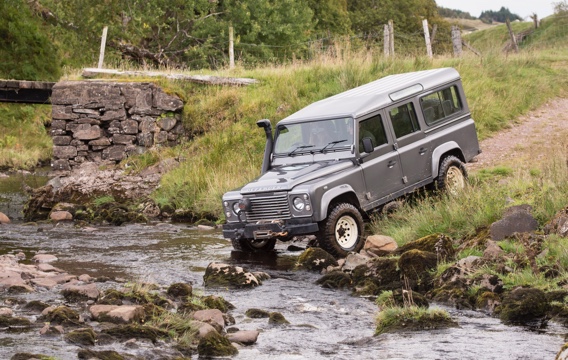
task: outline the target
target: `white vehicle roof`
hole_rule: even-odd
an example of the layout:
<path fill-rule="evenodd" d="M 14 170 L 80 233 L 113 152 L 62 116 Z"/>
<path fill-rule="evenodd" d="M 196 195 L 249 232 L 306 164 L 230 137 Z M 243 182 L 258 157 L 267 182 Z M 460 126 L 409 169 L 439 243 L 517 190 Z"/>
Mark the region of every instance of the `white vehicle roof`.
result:
<path fill-rule="evenodd" d="M 410 95 L 405 95 L 405 89 L 414 94 L 460 79 L 459 73 L 454 68 L 441 68 L 437 69 L 390 75 L 336 95 L 313 103 L 282 120 L 279 124 L 285 124 L 303 121 L 344 117 L 351 117 L 356 118 L 378 109 L 389 105 L 394 102 L 391 98 L 399 97 L 401 99 Z"/>

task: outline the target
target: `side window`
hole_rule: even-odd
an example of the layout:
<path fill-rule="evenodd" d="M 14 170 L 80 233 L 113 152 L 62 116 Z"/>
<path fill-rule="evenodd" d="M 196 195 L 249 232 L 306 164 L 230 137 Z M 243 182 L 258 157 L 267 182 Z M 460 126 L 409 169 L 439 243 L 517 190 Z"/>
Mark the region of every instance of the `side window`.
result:
<path fill-rule="evenodd" d="M 456 86 L 451 86 L 451 87 L 444 89 L 432 94 L 427 95 L 420 100 L 425 121 L 429 126 L 448 117 L 453 114 L 461 111 L 462 107 Z"/>
<path fill-rule="evenodd" d="M 397 139 L 419 130 L 419 126 L 416 115 L 413 103 L 410 102 L 390 110 L 390 116 L 392 123 L 394 132 Z"/>
<path fill-rule="evenodd" d="M 383 125 L 381 115 L 377 115 L 359 123 L 359 148 L 361 152 L 363 148 L 362 141 L 363 138 L 370 138 L 372 141 L 374 149 L 375 148 L 382 145 L 387 143 L 386 133 Z"/>

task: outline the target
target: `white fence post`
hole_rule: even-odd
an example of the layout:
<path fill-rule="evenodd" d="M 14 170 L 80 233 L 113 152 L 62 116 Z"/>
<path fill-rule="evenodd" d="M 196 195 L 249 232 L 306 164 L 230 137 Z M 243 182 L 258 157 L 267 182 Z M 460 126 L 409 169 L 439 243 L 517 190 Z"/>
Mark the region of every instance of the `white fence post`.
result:
<path fill-rule="evenodd" d="M 107 34 L 108 30 L 108 26 L 105 26 L 103 29 L 102 37 L 101 42 L 100 54 L 99 58 L 98 67 L 100 70 L 102 67 L 104 62 L 104 58 L 106 43 Z"/>
<path fill-rule="evenodd" d="M 430 40 L 430 36 L 427 19 L 424 19 L 423 22 L 424 35 L 426 44 L 427 52 L 428 57 L 432 59 L 433 57 L 432 48 Z"/>

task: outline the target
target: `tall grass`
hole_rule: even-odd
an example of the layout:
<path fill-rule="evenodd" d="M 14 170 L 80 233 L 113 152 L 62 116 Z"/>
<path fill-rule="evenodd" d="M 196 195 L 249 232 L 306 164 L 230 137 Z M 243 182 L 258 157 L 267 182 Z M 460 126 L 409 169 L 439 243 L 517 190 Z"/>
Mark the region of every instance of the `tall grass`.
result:
<path fill-rule="evenodd" d="M 566 206 L 566 193 L 568 193 L 568 156 L 565 143 L 560 143 L 546 151 L 545 159 L 535 172 L 534 164 L 516 165 L 511 172 L 506 172 L 504 176 L 492 177 L 472 177 L 470 186 L 457 196 L 428 194 L 411 198 L 402 208 L 392 215 L 383 215 L 371 223 L 372 233 L 390 235 L 401 245 L 421 237 L 434 233 L 444 233 L 457 240 L 474 235 L 481 228 L 487 227 L 500 218 L 506 207 L 518 204 L 530 204 L 533 208 L 533 214 L 541 226 L 550 220 L 556 212 Z"/>

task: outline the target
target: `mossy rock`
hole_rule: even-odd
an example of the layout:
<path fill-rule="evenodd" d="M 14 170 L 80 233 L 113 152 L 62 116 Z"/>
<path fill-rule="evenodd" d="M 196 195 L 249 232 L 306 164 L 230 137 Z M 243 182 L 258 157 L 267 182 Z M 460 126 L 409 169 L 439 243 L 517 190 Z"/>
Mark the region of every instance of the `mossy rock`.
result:
<path fill-rule="evenodd" d="M 517 288 L 509 293 L 505 294 L 501 305 L 496 310 L 501 320 L 507 324 L 519 324 L 533 326 L 539 326 L 546 318 L 547 314 L 550 309 L 550 305 L 546 298 L 545 294 L 542 290 L 534 288 Z"/>
<path fill-rule="evenodd" d="M 49 306 L 48 304 L 38 300 L 34 300 L 29 302 L 24 306 L 24 309 L 30 311 L 34 312 L 38 312 L 40 313 Z"/>
<path fill-rule="evenodd" d="M 475 310 L 475 305 L 476 299 L 470 295 L 466 288 L 454 287 L 444 287 L 431 290 L 428 294 L 431 299 L 435 302 L 455 307 L 457 309 L 462 309 Z"/>
<path fill-rule="evenodd" d="M 97 304 L 106 305 L 123 305 L 123 299 L 125 298 L 125 294 L 122 292 L 115 289 L 109 289 L 104 292 L 104 294 L 97 300 Z"/>
<path fill-rule="evenodd" d="M 416 306 L 422 308 L 429 308 L 429 303 L 425 296 L 417 292 L 404 290 L 400 289 L 393 290 L 393 296 L 394 304 L 400 307 L 409 306 Z"/>
<path fill-rule="evenodd" d="M 280 313 L 278 312 L 271 312 L 269 316 L 269 318 L 268 323 L 271 325 L 286 325 L 291 323 Z"/>
<path fill-rule="evenodd" d="M 102 330 L 103 333 L 110 335 L 118 339 L 123 340 L 127 340 L 132 338 L 143 339 L 147 339 L 155 343 L 158 338 L 167 338 L 169 335 L 167 331 L 163 330 L 157 328 L 144 325 L 132 324 L 128 324 L 126 325 L 122 325 Z"/>
<path fill-rule="evenodd" d="M 336 270 L 326 274 L 315 282 L 320 285 L 324 288 L 334 289 L 338 289 L 349 288 L 352 284 L 352 280 L 350 275 L 340 270 Z"/>
<path fill-rule="evenodd" d="M 398 248 L 394 253 L 400 255 L 411 250 L 418 250 L 433 253 L 442 261 L 454 260 L 455 256 L 455 252 L 452 239 L 443 234 L 432 234 L 410 242 Z"/>
<path fill-rule="evenodd" d="M 12 360 L 52 360 L 53 358 L 54 357 L 42 354 L 21 353 L 16 353 L 9 359 Z"/>
<path fill-rule="evenodd" d="M 475 306 L 477 310 L 478 309 L 485 311 L 489 313 L 493 313 L 497 306 L 501 305 L 501 298 L 499 294 L 489 291 L 484 291 L 477 297 Z"/>
<path fill-rule="evenodd" d="M 79 313 L 66 306 L 60 306 L 49 312 L 46 316 L 46 320 L 52 324 L 65 325 L 80 325 L 80 317 Z"/>
<path fill-rule="evenodd" d="M 144 304 L 143 307 L 145 316 L 144 321 L 148 321 L 154 318 L 159 317 L 165 313 L 169 311 L 161 307 L 154 304 Z M 112 321 L 115 322 L 117 321 Z"/>
<path fill-rule="evenodd" d="M 546 292 L 546 298 L 548 302 L 553 302 L 553 301 L 557 302 L 566 303 L 566 300 L 568 300 L 568 291 L 566 290 L 556 290 L 552 291 Z"/>
<path fill-rule="evenodd" d="M 223 297 L 211 295 L 210 296 L 206 296 L 201 298 L 201 300 L 205 305 L 208 309 L 217 309 L 224 313 L 225 313 L 230 310 L 235 309 L 235 306 L 223 298 Z"/>
<path fill-rule="evenodd" d="M 365 265 L 360 265 L 355 268 L 351 274 L 355 293 L 359 295 L 378 295 L 384 291 L 399 289 L 403 287 L 398 266 L 398 258 L 383 258 L 379 257 L 370 261 Z"/>
<path fill-rule="evenodd" d="M 177 311 L 179 313 L 186 314 L 194 312 L 199 310 L 203 310 L 207 309 L 205 305 L 188 301 L 183 303 L 178 306 Z"/>
<path fill-rule="evenodd" d="M 0 328 L 9 328 L 10 331 L 24 331 L 29 329 L 32 325 L 31 321 L 25 318 L 21 317 L 15 317 L 3 315 L 0 315 Z"/>
<path fill-rule="evenodd" d="M 312 247 L 305 250 L 299 257 L 297 262 L 298 266 L 310 271 L 315 271 L 319 272 L 329 266 L 338 266 L 337 260 L 330 254 L 324 250 L 320 248 L 316 247 Z"/>
<path fill-rule="evenodd" d="M 458 326 L 457 322 L 451 319 L 447 312 L 437 309 L 421 309 L 417 307 L 397 307 L 393 308 L 388 308 L 380 312 L 377 318 L 377 325 L 375 335 L 379 335 L 385 333 L 389 333 L 401 331 L 420 331 L 437 329 L 441 329 Z"/>
<path fill-rule="evenodd" d="M 94 346 L 96 343 L 96 334 L 93 329 L 89 328 L 82 329 L 74 330 L 65 335 L 65 339 L 66 341 L 76 345 L 89 346 Z"/>
<path fill-rule="evenodd" d="M 261 309 L 251 308 L 252 309 L 248 309 L 245 313 L 246 316 L 250 318 L 269 318 L 270 316 L 270 312 Z"/>
<path fill-rule="evenodd" d="M 207 268 L 203 277 L 205 286 L 208 287 L 251 288 L 260 285 L 260 282 L 249 272 L 244 268 L 221 263 L 211 263 Z"/>
<path fill-rule="evenodd" d="M 82 359 L 87 360 L 87 359 L 110 360 L 129 360 L 133 357 L 129 355 L 126 357 L 122 355 L 115 351 L 110 350 L 102 351 L 95 351 L 87 349 L 83 349 L 78 352 L 78 359 Z"/>
<path fill-rule="evenodd" d="M 200 358 L 203 357 L 205 358 L 210 357 L 219 357 L 232 356 L 238 354 L 238 350 L 231 343 L 227 338 L 221 335 L 215 331 L 212 331 L 200 339 L 197 349 Z"/>
<path fill-rule="evenodd" d="M 402 277 L 407 278 L 410 288 L 416 291 L 423 291 L 425 292 L 431 289 L 433 281 L 430 271 L 436 268 L 438 259 L 435 253 L 415 249 L 404 252 L 400 257 L 398 261 L 398 267 L 400 270 Z"/>
<path fill-rule="evenodd" d="M 167 290 L 167 294 L 173 298 L 190 297 L 192 296 L 192 286 L 191 284 L 183 283 L 174 283 L 169 286 Z"/>

